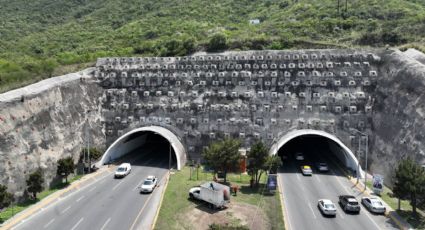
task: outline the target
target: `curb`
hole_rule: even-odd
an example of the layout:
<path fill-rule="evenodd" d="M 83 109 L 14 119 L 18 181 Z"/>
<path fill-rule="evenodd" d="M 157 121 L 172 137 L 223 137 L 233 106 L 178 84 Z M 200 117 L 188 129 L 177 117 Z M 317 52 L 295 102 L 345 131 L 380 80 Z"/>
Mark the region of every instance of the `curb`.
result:
<path fill-rule="evenodd" d="M 278 183 L 279 199 L 281 204 L 281 208 L 284 224 L 286 230 L 290 230 L 287 219 L 287 215 L 283 200 L 284 199 L 283 196 L 283 192 L 280 190 L 284 188 L 281 187 L 280 177 L 278 173 Z"/>
<path fill-rule="evenodd" d="M 2 225 L 1 224 L 0 229 L 9 229 L 18 224 L 22 221 L 26 219 L 33 214 L 43 208 L 49 205 L 59 198 L 59 197 L 67 192 L 71 191 L 75 189 L 79 189 L 80 185 L 80 183 L 90 180 L 101 173 L 101 172 L 105 172 L 110 171 L 110 170 L 111 169 L 106 167 L 105 170 L 99 170 L 96 172 L 92 174 L 87 175 L 87 177 L 83 177 L 80 179 L 72 183 L 67 187 L 52 194 L 48 196 L 36 203 L 30 206 L 19 213 L 15 214 L 15 216 L 11 218 Z"/>
<path fill-rule="evenodd" d="M 170 176 L 170 173 L 168 173 L 167 176 L 163 190 L 161 196 L 159 207 L 157 210 L 152 224 L 151 227 L 152 230 L 154 229 L 157 221 L 158 215 L 159 217 L 159 212 L 161 208 L 162 204 L 166 189 L 167 189 L 168 184 Z"/>

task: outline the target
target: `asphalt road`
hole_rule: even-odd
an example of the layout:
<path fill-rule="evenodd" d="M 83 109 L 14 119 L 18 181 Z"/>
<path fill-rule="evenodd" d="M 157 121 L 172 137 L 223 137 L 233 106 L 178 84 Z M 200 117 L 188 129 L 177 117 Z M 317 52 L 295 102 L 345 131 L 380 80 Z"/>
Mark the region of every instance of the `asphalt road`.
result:
<path fill-rule="evenodd" d="M 360 214 L 346 214 L 338 204 L 338 196 L 347 194 L 355 196 L 360 203 L 362 195 L 347 178 L 343 176 L 339 169 L 331 162 L 327 161 L 331 170 L 327 173 L 319 173 L 309 162 L 313 169 L 313 176 L 303 176 L 299 167 L 305 163 L 297 161 L 292 156 L 285 161 L 279 175 L 281 182 L 285 207 L 288 220 L 287 226 L 292 230 L 305 229 L 313 229 L 317 230 L 324 229 L 328 230 L 333 229 L 337 230 L 346 229 L 351 229 L 355 230 L 362 229 L 372 230 L 385 229 L 398 229 L 396 225 L 388 218 L 382 215 L 376 215 L 372 214 L 362 206 Z M 323 216 L 318 208 L 317 204 L 319 199 L 330 199 L 337 205 L 337 215 L 333 218 Z M 306 158 L 307 163 L 309 158 Z"/>
<path fill-rule="evenodd" d="M 114 179 L 113 173 L 109 172 L 99 176 L 95 182 L 84 186 L 77 191 L 67 195 L 58 201 L 50 205 L 13 228 L 21 230 L 48 229 L 74 230 L 81 229 L 99 230 L 110 229 L 138 229 L 142 226 L 150 225 L 157 210 L 159 203 L 158 203 L 162 187 L 158 187 L 152 194 L 140 194 L 137 188 L 149 174 L 157 176 L 162 186 L 164 177 L 168 171 L 168 157 L 158 154 L 158 148 L 149 153 L 143 154 L 144 149 L 140 149 L 133 153 L 130 162 L 132 166 L 132 170 L 130 174 L 121 179 Z"/>

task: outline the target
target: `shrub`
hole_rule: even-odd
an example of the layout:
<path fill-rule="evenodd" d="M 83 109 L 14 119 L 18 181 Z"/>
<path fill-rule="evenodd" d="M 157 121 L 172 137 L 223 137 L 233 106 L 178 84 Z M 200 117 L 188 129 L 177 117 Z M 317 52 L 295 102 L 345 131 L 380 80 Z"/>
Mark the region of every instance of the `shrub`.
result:
<path fill-rule="evenodd" d="M 225 35 L 223 34 L 214 34 L 209 41 L 209 42 L 207 46 L 207 51 L 211 52 L 220 51 L 227 49 L 227 39 Z"/>

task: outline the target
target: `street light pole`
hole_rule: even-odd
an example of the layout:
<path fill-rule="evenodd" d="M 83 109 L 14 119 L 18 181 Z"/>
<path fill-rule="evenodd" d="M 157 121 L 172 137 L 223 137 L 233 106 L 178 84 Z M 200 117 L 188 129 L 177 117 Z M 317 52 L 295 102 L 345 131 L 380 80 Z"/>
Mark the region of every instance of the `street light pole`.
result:
<path fill-rule="evenodd" d="M 364 133 L 359 131 L 359 130 L 352 128 L 350 129 L 356 132 L 365 137 L 366 141 L 365 146 L 365 166 L 364 170 L 365 174 L 365 182 L 364 180 L 365 186 L 365 190 L 367 186 L 367 184 L 366 186 L 367 180 L 367 165 L 368 161 L 367 163 L 368 157 L 368 135 Z M 360 150 L 361 137 L 359 137 L 359 148 Z"/>

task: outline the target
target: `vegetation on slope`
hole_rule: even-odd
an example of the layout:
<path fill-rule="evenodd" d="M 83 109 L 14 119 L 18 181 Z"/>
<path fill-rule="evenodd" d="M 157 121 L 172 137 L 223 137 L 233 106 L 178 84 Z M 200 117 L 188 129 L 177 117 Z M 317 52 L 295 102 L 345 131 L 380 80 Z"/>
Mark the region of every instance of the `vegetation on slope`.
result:
<path fill-rule="evenodd" d="M 110 0 L 40 0 L 28 1 L 20 0 L 12 1 L 0 0 L 0 92 L 59 73 L 76 70 L 65 66 L 82 67 L 76 64 L 93 62 L 97 57 L 110 56 L 153 56 L 185 55 L 198 50 L 206 50 L 214 45 L 208 44 L 211 38 L 218 34 L 223 35 L 226 42 L 224 47 L 235 50 L 341 47 L 363 46 L 402 45 L 423 48 L 425 41 L 425 2 L 421 0 L 360 0 L 356 1 L 330 0 L 220 0 L 203 1 L 199 0 L 128 0 L 124 1 Z M 261 24 L 249 25 L 249 19 L 259 19 Z M 336 2 L 340 2 L 339 9 Z"/>

